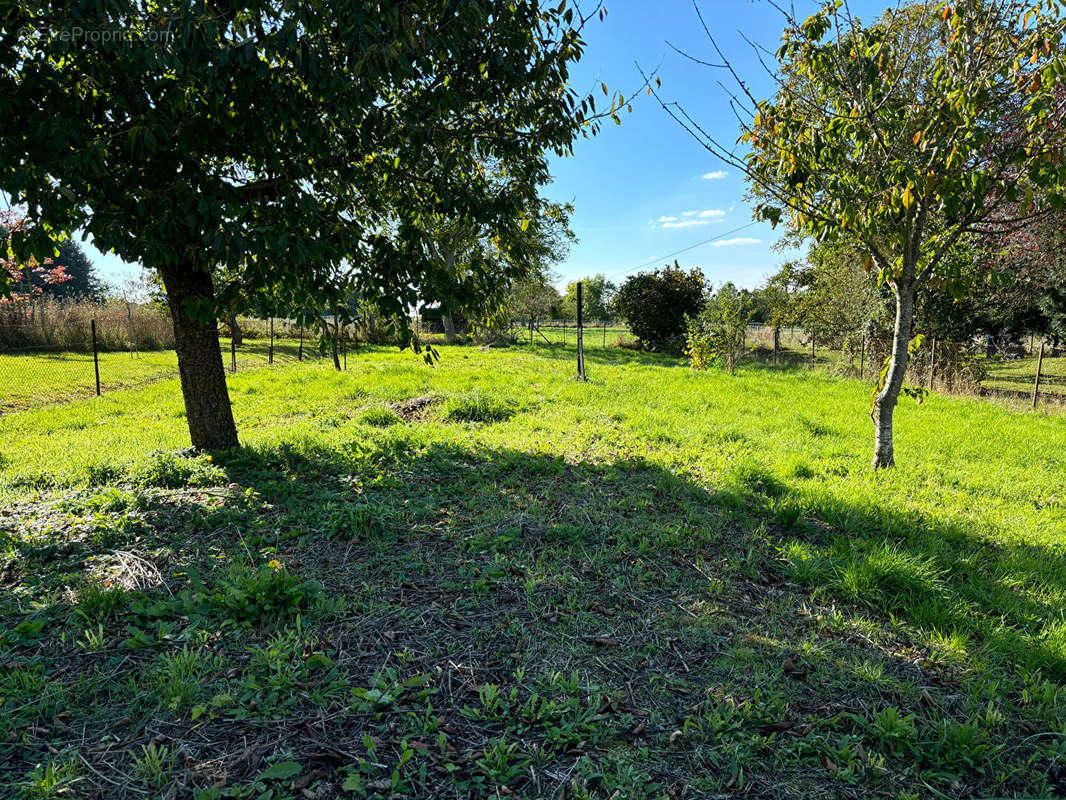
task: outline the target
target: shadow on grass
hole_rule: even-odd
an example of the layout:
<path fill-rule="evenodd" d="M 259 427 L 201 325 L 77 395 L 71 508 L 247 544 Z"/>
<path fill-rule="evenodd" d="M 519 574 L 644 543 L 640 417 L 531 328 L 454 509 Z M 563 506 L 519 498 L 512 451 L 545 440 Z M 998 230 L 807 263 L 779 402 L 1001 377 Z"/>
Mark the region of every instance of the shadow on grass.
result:
<path fill-rule="evenodd" d="M 269 738 L 268 752 L 318 767 L 357 761 L 368 735 L 384 742 L 379 760 L 395 764 L 407 740 L 433 734 L 403 727 L 431 717 L 474 756 L 443 755 L 411 785 L 418 796 L 491 795 L 500 785 L 529 796 L 556 796 L 582 761 L 600 777 L 580 777 L 590 797 L 685 786 L 704 793 L 730 791 L 740 777 L 752 797 L 866 796 L 873 786 L 913 791 L 931 783 L 944 793 L 1039 791 L 1047 788 L 1041 744 L 1028 735 L 1030 719 L 1063 714 L 1056 704 L 1018 709 L 986 728 L 977 716 L 1003 694 L 1017 696 L 1035 680 L 1013 675 L 1018 664 L 1066 675 L 1062 634 L 1045 635 L 1057 613 L 1031 590 L 1053 597 L 1066 591 L 1064 567 L 1036 546 L 995 547 L 966 532 L 880 508 L 860 508 L 810 493 L 750 463 L 739 463 L 724 485 L 709 491 L 644 460 L 589 465 L 511 450 L 422 444 L 395 427 L 378 441 L 354 440 L 336 450 L 308 444 L 236 451 L 193 473 L 162 470 L 139 480 L 175 488 L 99 488 L 49 507 L 17 509 L 3 543 L 10 554 L 1 580 L 21 608 L 4 604 L 9 629 L 1 654 L 8 663 L 40 664 L 49 680 L 73 682 L 66 702 L 38 707 L 9 702 L 0 751 L 6 776 L 22 774 L 47 755 L 102 736 L 116 724 L 109 702 L 137 721 L 123 748 L 161 733 L 212 769 L 185 776 L 190 786 L 249 782 L 262 770 L 264 753 L 247 757 L 248 740 Z M 287 608 L 251 617 L 202 609 L 202 598 L 229 582 L 235 560 L 264 571 L 266 562 L 321 585 L 327 605 L 303 604 L 299 666 L 321 650 L 338 693 L 323 692 L 320 678 L 251 674 L 257 653 L 294 620 Z M 150 684 L 159 655 L 205 640 L 215 660 L 188 701 L 166 707 Z M 595 721 L 561 735 L 561 720 L 524 717 L 518 706 L 542 683 L 573 672 L 580 676 L 555 694 L 594 700 Z M 423 701 L 353 711 L 351 693 L 373 685 L 387 666 L 400 678 L 429 675 L 435 690 L 429 711 Z M 147 579 L 110 605 L 85 589 L 85 577 L 118 553 L 134 553 Z M 545 777 L 477 762 L 501 736 L 539 764 Z M 913 716 L 914 740 L 887 746 L 873 713 L 887 705 Z M 130 781 L 122 759 L 95 760 L 101 796 L 122 796 Z M 98 648 L 77 644 L 99 619 L 104 640 Z M 518 698 L 497 708 L 485 695 L 487 685 Z M 866 770 L 863 752 L 877 750 L 882 766 Z M 193 724 L 190 708 L 223 708 Z M 997 681 L 970 683 L 974 670 Z M 81 684 L 78 673 L 111 681 Z M 200 487 L 179 488 L 190 473 Z"/>

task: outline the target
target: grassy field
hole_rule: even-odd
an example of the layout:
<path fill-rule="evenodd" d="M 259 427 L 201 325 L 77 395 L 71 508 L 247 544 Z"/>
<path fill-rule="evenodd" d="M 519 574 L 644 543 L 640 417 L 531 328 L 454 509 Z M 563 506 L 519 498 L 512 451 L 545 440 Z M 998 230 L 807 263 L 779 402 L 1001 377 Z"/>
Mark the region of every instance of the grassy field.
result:
<path fill-rule="evenodd" d="M 93 355 L 66 351 L 52 352 L 42 351 L 20 354 L 0 353 L 0 414 L 84 398 L 95 394 L 95 375 Z M 132 387 L 177 376 L 177 360 L 174 351 L 143 351 L 132 355 L 128 352 L 101 352 L 98 357 L 102 392 Z M 237 353 L 237 371 L 265 366 L 268 362 L 269 340 L 246 339 Z M 275 363 L 296 361 L 298 355 L 299 341 L 278 339 L 275 344 Z M 230 369 L 231 359 L 229 338 L 221 341 L 226 368 Z M 318 353 L 312 341 L 305 344 L 305 356 Z"/>
<path fill-rule="evenodd" d="M 1034 386 L 1038 357 L 1034 355 L 1013 360 L 993 361 L 988 363 L 989 377 L 982 382 L 982 386 L 1027 398 L 1031 396 Z M 1041 397 L 1046 400 L 1061 402 L 1066 401 L 1066 357 L 1053 358 L 1045 356 L 1041 371 Z"/>
<path fill-rule="evenodd" d="M 244 447 L 231 455 L 182 455 L 188 440 L 176 380 L 0 418 L 0 795 L 29 797 L 362 798 L 868 798 L 1048 797 L 1066 792 L 1066 418 L 937 395 L 898 409 L 897 471 L 870 472 L 869 386 L 810 370 L 743 366 L 737 375 L 695 374 L 673 361 L 616 348 L 589 352 L 589 384 L 574 383 L 571 354 L 554 347 L 498 349 L 444 348 L 437 368 L 389 348 L 350 357 L 346 374 L 310 363 L 231 375 L 231 393 Z"/>
<path fill-rule="evenodd" d="M 621 343 L 635 343 L 636 340 L 627 327 L 619 325 L 609 325 L 605 326 L 590 322 L 584 329 L 583 335 L 585 347 L 591 350 L 617 347 Z M 575 323 L 564 325 L 547 323 L 541 325 L 534 332 L 533 341 L 535 345 L 564 345 L 576 348 L 576 332 Z M 511 330 L 521 344 L 529 344 L 528 330 L 516 326 Z"/>

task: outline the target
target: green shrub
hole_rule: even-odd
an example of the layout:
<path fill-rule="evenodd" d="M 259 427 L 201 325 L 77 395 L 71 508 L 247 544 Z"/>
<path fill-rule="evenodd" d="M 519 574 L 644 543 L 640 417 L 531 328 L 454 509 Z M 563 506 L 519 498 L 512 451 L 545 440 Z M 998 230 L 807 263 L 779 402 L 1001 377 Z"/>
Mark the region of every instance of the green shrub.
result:
<path fill-rule="evenodd" d="M 674 265 L 650 272 L 642 272 L 627 279 L 618 292 L 614 302 L 617 313 L 627 321 L 633 334 L 645 348 L 663 351 L 680 350 L 684 343 L 686 316 L 697 316 L 705 306 L 704 277 L 700 270 L 683 271 L 675 260 Z"/>
<path fill-rule="evenodd" d="M 731 373 L 735 372 L 736 366 L 743 354 L 750 311 L 746 300 L 731 283 L 726 283 L 714 296 L 702 313 L 696 316 L 685 315 L 686 341 L 685 354 L 689 359 L 691 367 L 697 371 L 703 371 L 716 363 Z"/>

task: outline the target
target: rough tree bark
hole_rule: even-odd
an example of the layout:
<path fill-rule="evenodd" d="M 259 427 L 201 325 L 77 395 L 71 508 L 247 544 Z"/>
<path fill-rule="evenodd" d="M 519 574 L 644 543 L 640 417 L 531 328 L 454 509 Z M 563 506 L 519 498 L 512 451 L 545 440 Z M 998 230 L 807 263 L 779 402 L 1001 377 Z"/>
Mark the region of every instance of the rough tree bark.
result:
<path fill-rule="evenodd" d="M 457 340 L 454 321 L 448 309 L 443 309 L 442 319 L 445 335 L 446 344 L 454 344 Z M 446 253 L 445 260 L 446 269 L 450 275 L 453 271 L 456 258 L 456 254 L 453 250 L 450 250 Z"/>
<path fill-rule="evenodd" d="M 339 312 L 336 306 L 333 310 L 333 327 L 332 346 L 332 354 L 334 365 L 336 371 L 342 371 L 339 355 L 339 339 L 340 335 Z"/>
<path fill-rule="evenodd" d="M 454 344 L 457 340 L 456 331 L 453 318 L 450 314 L 445 314 L 441 316 L 445 335 L 446 344 Z"/>
<path fill-rule="evenodd" d="M 212 278 L 209 272 L 196 269 L 190 265 L 178 263 L 161 266 L 160 271 L 172 317 L 180 377 L 192 446 L 202 450 L 229 450 L 239 445 L 227 388 L 216 319 L 213 311 L 214 295 Z M 208 319 L 200 319 L 196 311 L 206 309 Z"/>
<path fill-rule="evenodd" d="M 915 285 L 913 264 L 903 270 L 903 274 L 892 285 L 897 304 L 892 347 L 889 366 L 883 385 L 875 398 L 872 415 L 875 431 L 874 455 L 872 465 L 875 470 L 894 467 L 893 418 L 894 412 L 904 380 L 909 355 L 908 351 L 914 314 Z"/>

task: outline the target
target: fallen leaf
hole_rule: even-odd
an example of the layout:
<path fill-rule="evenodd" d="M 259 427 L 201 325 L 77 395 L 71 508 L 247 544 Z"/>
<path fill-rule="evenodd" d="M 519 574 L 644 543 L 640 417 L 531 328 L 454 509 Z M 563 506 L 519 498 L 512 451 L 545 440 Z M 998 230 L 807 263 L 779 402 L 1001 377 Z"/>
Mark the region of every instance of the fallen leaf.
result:
<path fill-rule="evenodd" d="M 793 723 L 786 720 L 782 720 L 777 722 L 767 723 L 759 726 L 759 730 L 765 733 L 786 731 L 793 728 Z"/>
<path fill-rule="evenodd" d="M 593 644 L 600 647 L 615 647 L 620 646 L 620 642 L 616 638 L 608 636 L 597 636 L 592 639 Z"/>

